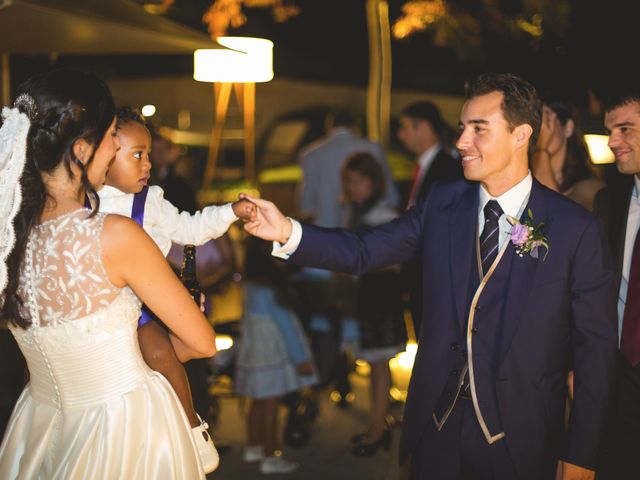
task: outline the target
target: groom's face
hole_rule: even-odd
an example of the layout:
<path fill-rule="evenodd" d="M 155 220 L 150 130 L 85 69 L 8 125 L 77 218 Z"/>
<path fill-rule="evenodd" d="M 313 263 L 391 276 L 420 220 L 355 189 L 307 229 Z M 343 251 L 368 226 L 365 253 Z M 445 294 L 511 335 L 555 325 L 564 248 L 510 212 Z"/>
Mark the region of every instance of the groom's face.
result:
<path fill-rule="evenodd" d="M 519 174 L 518 165 L 512 161 L 513 153 L 518 146 L 518 128 L 511 130 L 502 110 L 503 93 L 497 91 L 474 97 L 468 100 L 463 107 L 459 127 L 460 135 L 456 145 L 461 154 L 465 179 L 481 182 L 492 195 L 499 195 L 503 185 L 511 186 L 514 177 Z"/>

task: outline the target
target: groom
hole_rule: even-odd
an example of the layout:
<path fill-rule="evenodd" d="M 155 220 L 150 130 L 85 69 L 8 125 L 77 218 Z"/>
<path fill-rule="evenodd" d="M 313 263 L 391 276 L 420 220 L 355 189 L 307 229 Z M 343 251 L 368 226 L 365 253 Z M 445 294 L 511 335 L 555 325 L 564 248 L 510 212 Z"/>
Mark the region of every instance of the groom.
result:
<path fill-rule="evenodd" d="M 405 409 L 400 452 L 401 463 L 411 455 L 411 478 L 424 480 L 457 479 L 543 480 L 556 478 L 594 479 L 595 463 L 609 399 L 616 346 L 615 309 L 611 263 L 597 222 L 586 210 L 534 181 L 528 168 L 528 152 L 535 143 L 540 124 L 540 102 L 532 85 L 510 74 L 489 74 L 478 77 L 469 87 L 461 114 L 459 148 L 466 180 L 434 186 L 427 197 L 398 220 L 370 230 L 355 232 L 304 225 L 284 217 L 271 202 L 252 198 L 260 209 L 258 221 L 244 225 L 248 232 L 274 242 L 274 254 L 295 263 L 357 274 L 420 257 L 424 278 L 422 327 Z M 574 402 L 567 432 L 562 428 L 566 393 L 565 380 L 569 369 L 575 370 Z"/>

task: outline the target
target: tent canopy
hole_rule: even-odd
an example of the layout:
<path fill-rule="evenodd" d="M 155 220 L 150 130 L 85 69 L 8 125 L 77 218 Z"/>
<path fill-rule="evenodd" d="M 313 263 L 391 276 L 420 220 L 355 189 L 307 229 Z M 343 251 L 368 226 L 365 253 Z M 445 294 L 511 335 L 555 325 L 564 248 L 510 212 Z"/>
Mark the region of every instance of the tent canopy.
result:
<path fill-rule="evenodd" d="M 149 14 L 139 5 L 129 0 L 0 0 L 0 53 L 25 54 L 40 54 L 54 52 L 66 54 L 155 54 L 190 53 L 199 48 L 224 48 L 212 40 L 205 34 L 163 17 Z"/>

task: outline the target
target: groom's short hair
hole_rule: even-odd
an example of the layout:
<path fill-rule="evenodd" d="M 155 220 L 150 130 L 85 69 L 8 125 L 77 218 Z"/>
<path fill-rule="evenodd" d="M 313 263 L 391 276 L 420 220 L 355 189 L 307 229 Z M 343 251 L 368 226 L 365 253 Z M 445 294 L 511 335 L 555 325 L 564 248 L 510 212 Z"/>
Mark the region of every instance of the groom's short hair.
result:
<path fill-rule="evenodd" d="M 535 146 L 540 129 L 542 104 L 535 87 L 527 81 L 509 73 L 486 73 L 479 76 L 465 85 L 467 99 L 468 99 L 498 91 L 503 94 L 502 111 L 511 131 L 516 127 L 523 124 L 529 124 L 533 131 L 529 143 L 530 150 Z"/>

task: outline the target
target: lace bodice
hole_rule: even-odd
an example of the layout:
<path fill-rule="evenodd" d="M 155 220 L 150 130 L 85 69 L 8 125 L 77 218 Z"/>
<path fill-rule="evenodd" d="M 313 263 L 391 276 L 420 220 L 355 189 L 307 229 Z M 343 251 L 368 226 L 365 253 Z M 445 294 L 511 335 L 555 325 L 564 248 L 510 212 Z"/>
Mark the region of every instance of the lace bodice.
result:
<path fill-rule="evenodd" d="M 88 219 L 89 211 L 83 208 L 66 214 L 46 221 L 35 227 L 30 235 L 21 271 L 18 292 L 24 303 L 21 312 L 24 318 L 29 318 L 34 326 L 42 326 L 55 325 L 84 317 L 108 306 L 116 297 L 121 289 L 111 283 L 104 268 L 102 261 L 100 240 L 106 214 L 100 213 Z"/>

